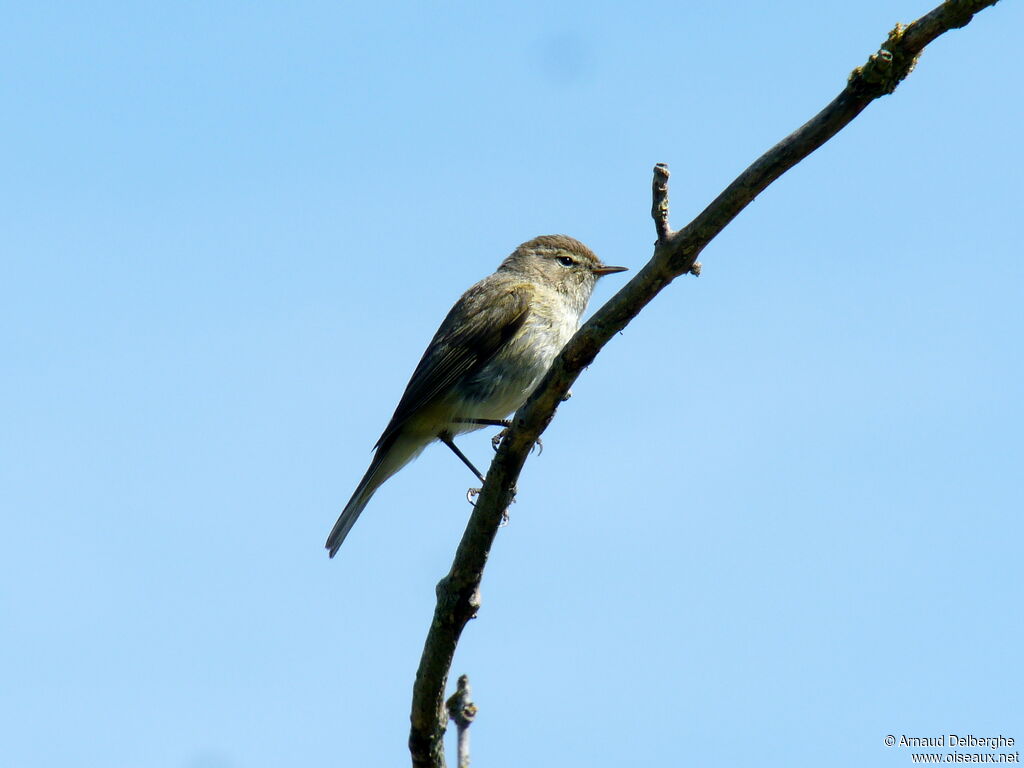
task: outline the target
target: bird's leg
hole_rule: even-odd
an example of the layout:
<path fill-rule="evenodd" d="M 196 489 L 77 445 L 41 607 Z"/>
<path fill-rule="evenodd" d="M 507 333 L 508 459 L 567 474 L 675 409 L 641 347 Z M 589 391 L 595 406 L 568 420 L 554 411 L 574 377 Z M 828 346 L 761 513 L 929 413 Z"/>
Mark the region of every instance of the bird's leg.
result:
<path fill-rule="evenodd" d="M 502 431 L 493 437 L 491 441 L 492 447 L 496 452 L 502 439 L 507 433 L 508 429 L 511 425 L 511 421 L 507 420 L 467 418 L 456 418 L 452 420 L 455 423 L 479 425 L 480 426 L 498 426 L 503 427 Z"/>
<path fill-rule="evenodd" d="M 512 422 L 508 420 L 480 419 L 472 418 L 457 418 L 452 421 L 458 423 L 479 425 L 486 426 L 498 426 L 503 427 L 502 431 L 496 434 L 491 440 L 493 450 L 497 451 L 501 441 L 506 436 Z M 542 453 L 543 448 L 541 440 L 538 438 L 536 444 Z"/>
<path fill-rule="evenodd" d="M 456 418 L 452 420 L 455 423 L 471 424 L 483 426 L 499 426 L 507 428 L 511 425 L 511 421 L 507 420 L 487 419 L 465 418 Z"/>
<path fill-rule="evenodd" d="M 455 454 L 477 477 L 483 483 L 485 480 L 484 475 L 481 473 L 454 443 L 451 435 L 446 432 L 443 432 L 437 436 L 441 441 L 449 447 Z"/>

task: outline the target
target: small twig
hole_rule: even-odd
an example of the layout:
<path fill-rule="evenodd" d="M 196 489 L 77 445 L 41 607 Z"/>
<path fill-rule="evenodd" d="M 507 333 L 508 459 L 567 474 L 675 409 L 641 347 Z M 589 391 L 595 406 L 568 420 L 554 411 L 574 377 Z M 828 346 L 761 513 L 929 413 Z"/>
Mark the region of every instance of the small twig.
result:
<path fill-rule="evenodd" d="M 670 174 L 667 163 L 657 163 L 653 170 L 652 193 L 652 214 L 655 224 L 657 239 L 655 245 L 656 249 L 669 247 L 675 234 L 671 229 L 669 218 L 669 205 L 668 182 Z M 689 269 L 689 273 L 695 276 L 700 276 L 702 265 L 695 260 Z"/>
<path fill-rule="evenodd" d="M 652 187 L 652 208 L 651 215 L 655 222 L 657 238 L 657 244 L 664 243 L 669 237 L 671 233 L 669 222 L 669 206 L 668 187 L 669 171 L 666 163 L 657 163 L 654 168 Z"/>
<path fill-rule="evenodd" d="M 469 750 L 470 744 L 469 729 L 478 711 L 476 706 L 471 700 L 471 692 L 467 675 L 461 675 L 458 679 L 456 692 L 447 700 L 446 707 L 450 719 L 455 722 L 457 729 L 457 768 L 469 768 L 470 762 Z"/>

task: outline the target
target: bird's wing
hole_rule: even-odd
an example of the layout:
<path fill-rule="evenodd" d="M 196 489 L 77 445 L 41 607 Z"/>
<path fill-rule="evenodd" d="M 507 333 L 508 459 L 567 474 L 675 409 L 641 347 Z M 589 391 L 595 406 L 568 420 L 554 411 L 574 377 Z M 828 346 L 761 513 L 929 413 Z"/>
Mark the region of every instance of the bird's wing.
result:
<path fill-rule="evenodd" d="M 390 422 L 375 447 L 383 445 L 396 434 L 413 415 L 448 392 L 453 385 L 465 377 L 474 375 L 493 358 L 504 345 L 519 331 L 526 319 L 534 288 L 526 283 L 513 284 L 495 294 L 494 286 L 486 279 L 465 293 L 447 315 L 425 352 L 413 374 Z"/>

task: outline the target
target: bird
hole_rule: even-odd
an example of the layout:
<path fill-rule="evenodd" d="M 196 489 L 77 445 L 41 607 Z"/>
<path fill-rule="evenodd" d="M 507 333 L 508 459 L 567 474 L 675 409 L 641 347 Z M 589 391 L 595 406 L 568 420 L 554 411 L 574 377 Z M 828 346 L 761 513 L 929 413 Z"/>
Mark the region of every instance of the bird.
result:
<path fill-rule="evenodd" d="M 521 244 L 501 263 L 495 272 L 470 287 L 455 303 L 433 337 L 413 373 L 391 419 L 375 445 L 372 461 L 326 539 L 325 547 L 333 558 L 377 489 L 436 440 L 446 444 L 483 482 L 484 477 L 454 443 L 454 436 L 491 425 L 509 426 L 505 418 L 524 404 L 576 330 L 599 277 L 625 271 L 626 267 L 604 265 L 594 252 L 577 239 L 564 235 L 541 235 Z"/>

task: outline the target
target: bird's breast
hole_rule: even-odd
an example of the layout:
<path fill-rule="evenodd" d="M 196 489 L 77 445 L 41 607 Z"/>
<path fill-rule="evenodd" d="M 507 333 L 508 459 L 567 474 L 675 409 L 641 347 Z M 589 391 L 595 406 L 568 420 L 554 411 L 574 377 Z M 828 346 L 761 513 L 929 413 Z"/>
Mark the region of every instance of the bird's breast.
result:
<path fill-rule="evenodd" d="M 503 419 L 522 405 L 546 373 L 554 359 L 578 328 L 579 315 L 557 294 L 551 301 L 535 302 L 521 328 L 486 365 L 473 375 L 462 381 L 457 388 L 459 399 L 460 418 Z"/>

